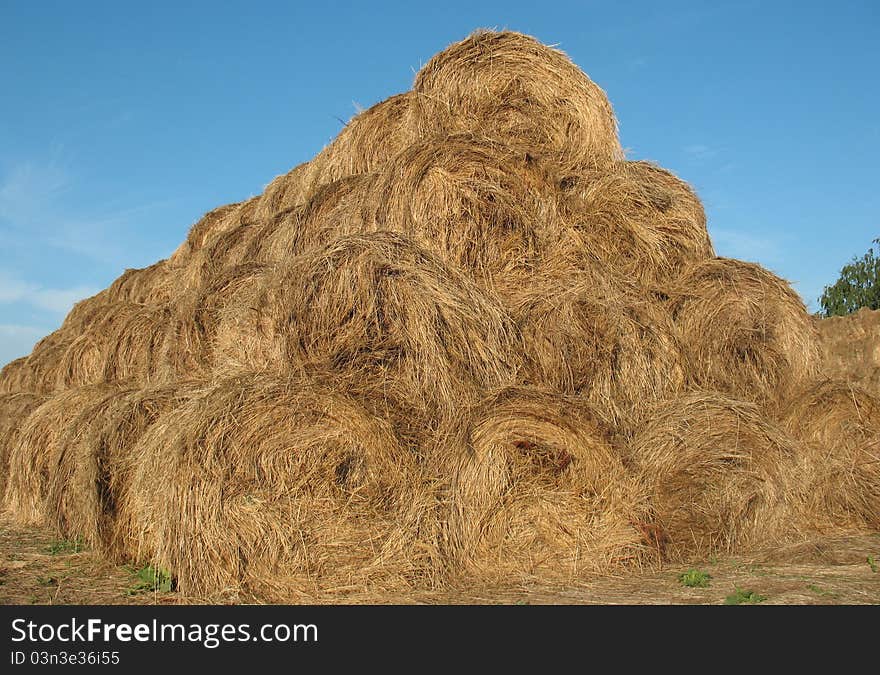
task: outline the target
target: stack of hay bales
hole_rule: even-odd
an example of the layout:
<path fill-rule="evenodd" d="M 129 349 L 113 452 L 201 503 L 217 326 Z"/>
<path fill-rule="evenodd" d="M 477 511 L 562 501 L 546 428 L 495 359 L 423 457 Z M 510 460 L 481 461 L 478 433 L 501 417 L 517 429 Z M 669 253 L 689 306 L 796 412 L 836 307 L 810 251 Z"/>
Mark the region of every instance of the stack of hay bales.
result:
<path fill-rule="evenodd" d="M 414 88 L 358 114 L 321 154 L 272 181 L 262 196 L 208 212 L 169 259 L 125 274 L 103 292 L 76 305 L 60 328 L 0 374 L 0 446 L 5 504 L 19 520 L 50 524 L 119 560 L 148 561 L 173 573 L 181 591 L 208 596 L 232 588 L 273 599 L 314 598 L 366 588 L 384 590 L 476 579 L 513 582 L 573 576 L 745 549 L 821 531 L 880 526 L 880 401 L 841 382 L 817 383 L 821 367 L 816 331 L 800 299 L 783 280 L 757 265 L 715 257 L 700 201 L 687 184 L 659 166 L 624 159 L 613 111 L 604 93 L 561 52 L 512 32 L 478 32 L 433 57 L 416 76 Z"/>

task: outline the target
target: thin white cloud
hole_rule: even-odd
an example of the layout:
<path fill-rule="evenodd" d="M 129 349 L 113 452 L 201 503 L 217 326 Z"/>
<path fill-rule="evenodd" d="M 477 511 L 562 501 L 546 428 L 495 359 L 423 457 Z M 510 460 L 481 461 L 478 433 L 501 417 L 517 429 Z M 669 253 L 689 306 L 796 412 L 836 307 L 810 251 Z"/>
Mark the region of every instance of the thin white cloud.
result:
<path fill-rule="evenodd" d="M 90 286 L 81 285 L 66 289 L 39 289 L 30 296 L 30 302 L 35 306 L 58 315 L 65 316 L 72 308 L 75 303 L 98 293 L 100 289 Z"/>
<path fill-rule="evenodd" d="M 13 166 L 0 177 L 0 225 L 5 239 L 28 245 L 46 245 L 116 267 L 131 265 L 132 238 L 139 239 L 136 224 L 142 222 L 150 211 L 167 203 L 166 199 L 122 208 L 112 201 L 91 207 L 85 212 L 70 206 L 66 195 L 75 188 L 74 173 L 59 158 L 45 162 L 25 161 Z"/>
<path fill-rule="evenodd" d="M 0 303 L 8 303 L 21 301 L 25 297 L 38 288 L 34 285 L 26 283 L 20 280 L 7 278 L 0 276 Z"/>
<path fill-rule="evenodd" d="M 69 173 L 54 160 L 43 164 L 31 161 L 20 163 L 7 172 L 0 184 L 0 218 L 17 225 L 29 226 L 40 219 L 48 204 L 56 200 L 70 185 Z"/>
<path fill-rule="evenodd" d="M 770 237 L 758 235 L 746 231 L 715 227 L 710 227 L 710 234 L 717 253 L 722 256 L 763 263 L 779 263 L 783 257 L 783 248 L 780 242 Z"/>
<path fill-rule="evenodd" d="M 790 249 L 785 236 L 769 237 L 745 231 L 726 228 L 710 227 L 710 233 L 717 255 L 757 263 L 783 278 L 790 283 L 794 291 L 798 293 L 811 313 L 818 309 L 816 300 L 821 293 L 824 284 L 817 278 L 796 278 L 792 276 L 793 260 L 786 252 Z"/>
<path fill-rule="evenodd" d="M 77 301 L 91 296 L 101 290 L 90 286 L 82 285 L 60 289 L 48 288 L 21 280 L 0 275 L 0 304 L 23 303 L 59 316 L 65 316 Z"/>
<path fill-rule="evenodd" d="M 637 70 L 647 65 L 648 62 L 647 59 L 640 57 L 636 57 L 627 61 L 626 64 L 627 68 L 631 71 Z"/>
<path fill-rule="evenodd" d="M 688 145 L 682 148 L 683 152 L 690 157 L 697 160 L 705 160 L 716 156 L 718 153 L 717 149 L 704 144 L 694 144 Z"/>
<path fill-rule="evenodd" d="M 14 324 L 0 324 L 0 367 L 15 359 L 29 354 L 37 341 L 50 332 L 46 329 L 34 326 Z"/>

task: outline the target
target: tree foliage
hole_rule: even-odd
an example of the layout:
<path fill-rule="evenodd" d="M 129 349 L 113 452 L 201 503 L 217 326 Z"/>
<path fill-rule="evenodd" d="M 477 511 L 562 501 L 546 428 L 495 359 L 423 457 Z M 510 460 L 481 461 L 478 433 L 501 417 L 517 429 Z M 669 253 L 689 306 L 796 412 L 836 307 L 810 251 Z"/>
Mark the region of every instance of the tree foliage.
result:
<path fill-rule="evenodd" d="M 853 261 L 842 268 L 839 279 L 832 285 L 826 286 L 819 300 L 822 308 L 822 314 L 827 317 L 849 314 L 863 307 L 871 309 L 880 309 L 880 256 L 876 255 L 872 246 L 863 257 L 853 257 Z M 873 244 L 880 244 L 880 239 L 874 239 Z"/>

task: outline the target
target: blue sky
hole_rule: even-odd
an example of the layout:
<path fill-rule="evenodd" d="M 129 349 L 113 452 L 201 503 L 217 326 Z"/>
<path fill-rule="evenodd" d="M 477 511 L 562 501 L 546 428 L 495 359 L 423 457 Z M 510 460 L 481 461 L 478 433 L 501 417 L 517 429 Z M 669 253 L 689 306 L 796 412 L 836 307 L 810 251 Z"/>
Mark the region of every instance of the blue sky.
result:
<path fill-rule="evenodd" d="M 483 2 L 396 3 L 172 2 L 40 2 L 0 0 L 0 364 L 29 352 L 35 340 L 57 327 L 74 301 L 104 288 L 128 267 L 142 267 L 169 255 L 204 211 L 258 194 L 273 177 L 314 156 L 358 109 L 410 88 L 415 71 L 436 52 L 480 27 L 517 29 L 561 48 L 608 93 L 620 123 L 621 138 L 630 158 L 654 160 L 692 183 L 706 206 L 710 231 L 719 254 L 757 261 L 792 281 L 813 310 L 822 289 L 854 255 L 862 255 L 880 233 L 880 91 L 879 2 Z"/>

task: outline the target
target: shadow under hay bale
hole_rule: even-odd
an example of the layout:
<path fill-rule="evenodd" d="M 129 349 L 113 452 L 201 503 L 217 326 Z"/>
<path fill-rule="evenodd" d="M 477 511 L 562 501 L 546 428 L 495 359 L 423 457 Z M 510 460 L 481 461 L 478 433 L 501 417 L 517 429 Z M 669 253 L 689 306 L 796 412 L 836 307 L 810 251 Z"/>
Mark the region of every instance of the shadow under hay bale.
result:
<path fill-rule="evenodd" d="M 491 286 L 512 275 L 520 279 L 545 241 L 556 236 L 556 195 L 552 180 L 536 162 L 513 152 L 501 144 L 468 134 L 427 139 L 412 145 L 391 161 L 379 176 L 375 189 L 377 200 L 376 221 L 382 229 L 403 233 L 447 262 L 457 265 Z"/>
<path fill-rule="evenodd" d="M 465 427 L 466 447 L 454 461 L 449 522 L 450 556 L 460 568 L 476 575 L 520 578 L 533 575 L 567 577 L 638 563 L 648 551 L 636 524 L 644 519 L 645 496 L 626 470 L 608 439 L 608 433 L 589 406 L 578 400 L 534 388 L 515 387 L 491 394 L 474 410 L 469 427 Z"/>
<path fill-rule="evenodd" d="M 305 369 L 325 370 L 350 383 L 361 381 L 400 394 L 415 409 L 424 409 L 430 417 L 456 416 L 458 408 L 482 389 L 513 382 L 521 349 L 518 332 L 504 309 L 465 275 L 400 235 L 383 232 L 339 238 L 326 245 L 289 259 L 224 308 L 218 334 L 218 368 L 245 369 L 255 371 L 296 372 Z"/>
<path fill-rule="evenodd" d="M 9 470 L 4 504 L 16 520 L 24 524 L 42 524 L 55 523 L 64 516 L 58 512 L 59 505 L 49 503 L 49 494 L 58 483 L 65 484 L 65 477 L 60 474 L 62 462 L 71 440 L 92 421 L 91 412 L 100 409 L 108 399 L 118 395 L 124 389 L 114 384 L 99 384 L 63 391 L 47 399 L 26 418 L 9 450 Z M 72 493 L 68 496 L 71 501 L 81 498 L 79 494 Z"/>
<path fill-rule="evenodd" d="M 16 442 L 17 436 L 31 412 L 44 403 L 48 397 L 43 395 L 25 392 L 0 394 L 0 505 L 4 498 L 9 471 L 9 457 L 12 447 Z"/>
<path fill-rule="evenodd" d="M 614 425 L 638 423 L 638 411 L 650 402 L 670 396 L 684 387 L 685 373 L 678 333 L 665 308 L 638 295 L 635 289 L 612 278 L 589 273 L 563 279 L 553 273 L 536 279 L 511 300 L 512 313 L 521 329 L 527 363 L 525 374 L 530 381 L 563 393 L 583 396 Z"/>
<path fill-rule="evenodd" d="M 425 64 L 416 76 L 413 88 L 413 121 L 420 137 L 427 137 L 464 131 L 492 137 L 506 146 L 541 157 L 546 155 L 559 163 L 564 171 L 595 165 L 606 165 L 623 159 L 613 110 L 603 90 L 594 83 L 562 52 L 542 44 L 530 36 L 512 32 L 479 31 L 438 53 Z"/>
<path fill-rule="evenodd" d="M 670 307 L 680 332 L 688 363 L 689 382 L 693 387 L 723 391 L 740 398 L 771 403 L 783 395 L 789 387 L 816 375 L 819 364 L 818 340 L 816 330 L 801 299 L 784 280 L 756 264 L 725 258 L 715 258 L 694 265 L 686 269 L 672 289 Z"/>
<path fill-rule="evenodd" d="M 399 445 L 387 425 L 369 415 L 351 399 L 306 380 L 253 375 L 222 380 L 212 390 L 162 417 L 142 436 L 131 458 L 135 468 L 124 511 L 130 514 L 135 557 L 174 572 L 181 592 L 196 594 L 241 587 L 265 597 L 287 600 L 323 591 L 340 592 L 375 581 L 384 584 L 412 581 L 424 573 L 427 551 L 419 539 L 429 530 L 433 497 L 426 491 L 413 457 Z"/>
<path fill-rule="evenodd" d="M 777 542 L 787 537 L 796 537 L 803 524 L 799 519 L 804 487 L 795 461 L 800 447 L 780 429 L 770 422 L 754 404 L 735 400 L 711 392 L 695 392 L 680 398 L 654 404 L 646 415 L 644 427 L 632 440 L 628 459 L 650 490 L 654 522 L 667 536 L 667 552 L 672 559 L 699 558 Z"/>
<path fill-rule="evenodd" d="M 583 267 L 613 268 L 619 275 L 638 280 L 647 285 L 667 282 L 676 277 L 688 264 L 715 257 L 707 229 L 705 212 L 700 201 L 689 185 L 666 170 L 646 162 L 619 162 L 607 169 L 585 171 L 565 179 L 562 192 L 562 218 L 568 226 L 565 238 L 559 247 Z"/>
<path fill-rule="evenodd" d="M 807 484 L 807 514 L 820 530 L 852 526 L 880 527 L 880 400 L 862 388 L 844 381 L 824 380 L 813 383 L 797 392 L 783 405 L 780 415 L 783 424 L 793 436 L 805 442 L 799 458 Z"/>

